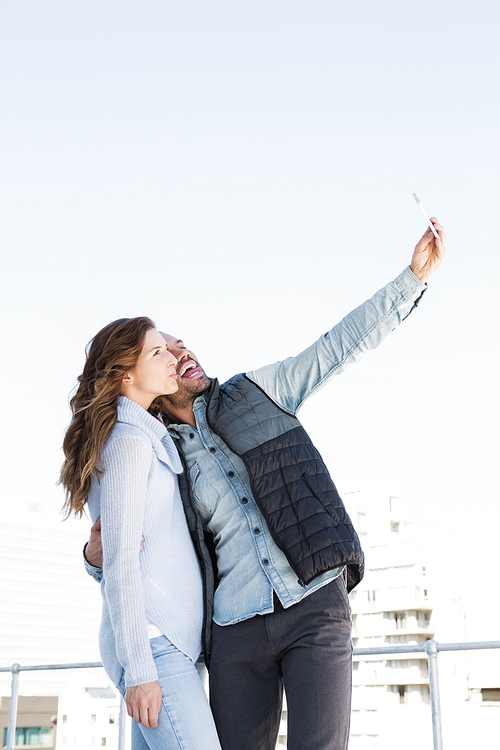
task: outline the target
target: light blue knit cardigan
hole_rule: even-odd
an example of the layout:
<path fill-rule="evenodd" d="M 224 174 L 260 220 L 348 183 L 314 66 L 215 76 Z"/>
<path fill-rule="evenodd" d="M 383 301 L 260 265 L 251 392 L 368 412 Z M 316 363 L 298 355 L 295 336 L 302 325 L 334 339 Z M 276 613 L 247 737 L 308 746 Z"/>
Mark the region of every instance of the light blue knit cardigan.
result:
<path fill-rule="evenodd" d="M 107 673 L 119 689 L 157 680 L 157 673 L 147 636 L 147 620 L 157 626 L 178 649 L 195 661 L 201 651 L 201 632 L 203 612 L 201 573 L 185 518 L 176 475 L 183 470 L 175 447 L 164 425 L 136 403 L 121 396 L 118 402 L 118 421 L 102 452 L 104 472 L 98 480 L 93 477 L 88 503 L 92 522 L 101 516 L 103 553 L 103 579 L 101 585 L 103 609 L 99 638 L 101 657 Z M 140 552 L 141 535 L 145 536 L 144 549 Z"/>

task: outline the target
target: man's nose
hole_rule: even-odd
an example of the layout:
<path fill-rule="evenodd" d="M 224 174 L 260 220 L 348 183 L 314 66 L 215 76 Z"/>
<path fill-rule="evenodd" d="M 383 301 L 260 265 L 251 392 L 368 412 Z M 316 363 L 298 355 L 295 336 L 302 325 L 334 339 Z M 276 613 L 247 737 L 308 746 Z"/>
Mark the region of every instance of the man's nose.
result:
<path fill-rule="evenodd" d="M 177 360 L 177 362 L 180 362 L 184 360 L 193 359 L 193 356 L 191 352 L 185 349 L 179 349 L 181 348 L 177 349 L 174 349 L 172 353 L 173 353 Z"/>

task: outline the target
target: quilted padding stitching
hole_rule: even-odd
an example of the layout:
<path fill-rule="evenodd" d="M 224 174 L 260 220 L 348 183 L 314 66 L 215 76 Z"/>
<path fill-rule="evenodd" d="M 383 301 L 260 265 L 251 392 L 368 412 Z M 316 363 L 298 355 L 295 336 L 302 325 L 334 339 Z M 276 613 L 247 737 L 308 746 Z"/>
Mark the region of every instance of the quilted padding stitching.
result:
<path fill-rule="evenodd" d="M 362 562 L 362 554 L 357 537 L 343 504 L 319 453 L 296 418 L 283 412 L 255 386 L 248 382 L 242 383 L 242 376 L 238 376 L 224 386 L 216 418 L 216 430 L 231 447 L 236 444 L 247 445 L 253 443 L 252 447 L 241 453 L 253 482 L 256 496 L 268 520 L 269 526 L 287 556 L 292 550 L 295 562 L 304 572 L 305 580 L 318 575 L 318 569 L 324 569 L 325 555 L 329 558 L 327 566 L 338 560 L 338 564 Z M 292 485 L 300 480 L 304 481 L 308 492 L 302 498 L 292 497 Z M 316 485 L 322 476 L 331 487 L 317 487 L 321 500 L 304 476 L 305 474 Z M 308 521 L 315 518 L 322 526 L 307 532 Z M 279 507 L 273 508 L 273 496 L 279 493 Z M 274 435 L 276 415 L 280 418 L 278 432 Z M 297 529 L 296 540 L 289 539 L 292 529 Z M 327 544 L 319 539 L 326 533 L 330 538 Z M 330 510 L 339 512 L 344 518 L 336 518 Z M 317 557 L 312 569 L 308 561 Z M 316 509 L 307 506 L 316 503 Z M 286 524 L 280 526 L 278 519 Z"/>

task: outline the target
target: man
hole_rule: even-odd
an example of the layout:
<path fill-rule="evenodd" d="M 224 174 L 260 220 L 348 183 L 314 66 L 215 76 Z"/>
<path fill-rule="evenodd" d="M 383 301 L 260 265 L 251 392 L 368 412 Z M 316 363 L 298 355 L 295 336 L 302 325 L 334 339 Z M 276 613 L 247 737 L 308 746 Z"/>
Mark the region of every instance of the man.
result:
<path fill-rule="evenodd" d="M 351 687 L 351 621 L 347 594 L 363 577 L 363 556 L 359 540 L 324 463 L 295 416 L 306 397 L 366 351 L 377 346 L 418 304 L 427 282 L 443 260 L 445 239 L 442 227 L 433 218 L 440 240 L 427 231 L 415 248 L 410 267 L 298 356 L 234 377 L 222 385 L 207 377 L 196 356 L 174 337 L 164 334 L 169 351 L 177 358 L 179 391 L 164 398 L 164 415 L 184 463 L 181 489 L 188 522 L 202 562 L 208 594 L 212 586 L 211 559 L 216 564 L 217 584 L 213 601 L 213 624 L 209 601 L 205 631 L 206 656 L 210 661 L 210 694 L 212 707 L 223 750 L 275 750 L 284 688 L 288 702 L 288 750 L 345 750 L 348 741 Z M 85 553 L 89 563 L 100 565 L 98 533 L 94 529 Z M 100 571 L 87 567 L 98 579 Z"/>

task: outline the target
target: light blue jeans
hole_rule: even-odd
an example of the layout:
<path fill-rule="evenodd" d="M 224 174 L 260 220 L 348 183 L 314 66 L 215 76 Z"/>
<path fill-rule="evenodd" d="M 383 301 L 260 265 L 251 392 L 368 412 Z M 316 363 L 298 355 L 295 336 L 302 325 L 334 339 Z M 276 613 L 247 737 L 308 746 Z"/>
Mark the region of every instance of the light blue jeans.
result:
<path fill-rule="evenodd" d="M 132 720 L 132 750 L 208 750 L 221 750 L 214 722 L 197 668 L 190 658 L 177 649 L 164 635 L 151 639 L 150 643 L 158 674 L 158 678 L 162 692 L 162 705 L 157 728 L 146 728 Z"/>

